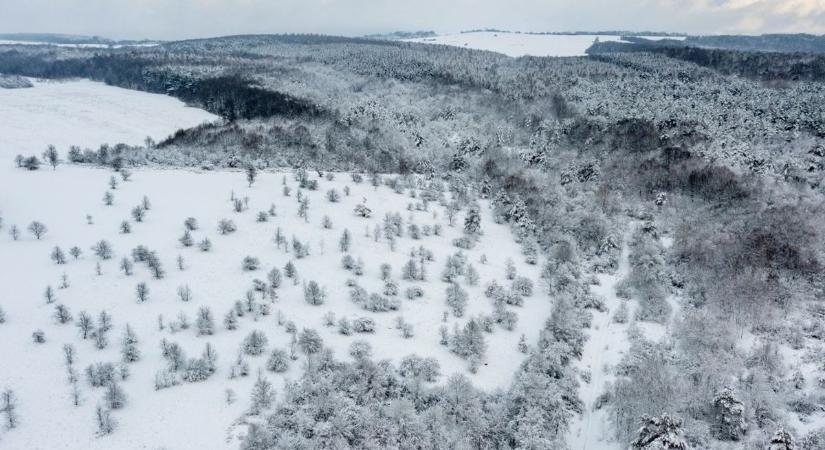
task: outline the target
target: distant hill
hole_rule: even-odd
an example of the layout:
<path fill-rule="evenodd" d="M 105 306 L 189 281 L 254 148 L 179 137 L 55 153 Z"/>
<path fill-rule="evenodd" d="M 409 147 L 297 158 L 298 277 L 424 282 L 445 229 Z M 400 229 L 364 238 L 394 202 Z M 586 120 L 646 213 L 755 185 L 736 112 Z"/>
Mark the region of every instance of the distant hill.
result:
<path fill-rule="evenodd" d="M 45 43 L 59 45 L 129 45 L 149 43 L 158 41 L 140 40 L 114 40 L 98 36 L 91 36 L 53 33 L 0 33 L 0 40 L 39 43 Z"/>
<path fill-rule="evenodd" d="M 784 52 L 825 53 L 825 35 L 797 34 L 766 34 L 757 36 L 733 35 L 707 36 L 690 36 L 684 41 L 689 44 L 700 47 L 751 51 Z"/>

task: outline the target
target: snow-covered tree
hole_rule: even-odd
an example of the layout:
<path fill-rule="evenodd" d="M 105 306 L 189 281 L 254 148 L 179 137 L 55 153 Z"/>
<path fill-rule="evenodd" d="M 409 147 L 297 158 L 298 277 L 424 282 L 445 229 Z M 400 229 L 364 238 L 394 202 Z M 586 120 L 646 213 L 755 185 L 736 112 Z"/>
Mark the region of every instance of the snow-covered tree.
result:
<path fill-rule="evenodd" d="M 256 415 L 261 413 L 271 407 L 275 398 L 275 393 L 271 383 L 268 379 L 264 377 L 262 373 L 259 373 L 251 394 L 251 400 L 250 413 Z"/>
<path fill-rule="evenodd" d="M 320 286 L 316 281 L 312 280 L 304 285 L 304 296 L 305 300 L 308 304 L 316 306 L 321 305 L 324 303 L 326 297 L 326 293 L 325 289 Z"/>
<path fill-rule="evenodd" d="M 688 450 L 689 448 L 682 436 L 682 432 L 681 428 L 682 420 L 665 414 L 659 417 L 654 417 L 646 416 L 642 417 L 642 425 L 637 434 L 638 436 L 631 442 L 631 448 L 641 450 Z"/>
<path fill-rule="evenodd" d="M 269 358 L 267 362 L 267 369 L 274 372 L 279 373 L 283 373 L 289 369 L 289 356 L 285 350 L 281 349 L 274 349 L 271 353 Z"/>
<path fill-rule="evenodd" d="M 139 341 L 136 334 L 129 324 L 127 323 L 121 343 L 121 353 L 123 361 L 127 363 L 135 362 L 140 360 L 141 354 L 138 345 Z"/>
<path fill-rule="evenodd" d="M 735 395 L 732 388 L 726 387 L 716 393 L 713 399 L 713 408 L 714 416 L 712 426 L 712 431 L 717 439 L 729 441 L 738 441 L 747 432 L 747 420 L 744 405 Z"/>
<path fill-rule="evenodd" d="M 244 353 L 254 356 L 262 354 L 264 352 L 268 342 L 266 335 L 262 331 L 254 330 L 248 334 L 244 340 L 242 346 Z"/>
<path fill-rule="evenodd" d="M 198 312 L 198 316 L 196 320 L 197 333 L 199 336 L 208 335 L 213 335 L 215 326 L 214 323 L 214 319 L 211 310 L 206 306 L 201 306 Z"/>

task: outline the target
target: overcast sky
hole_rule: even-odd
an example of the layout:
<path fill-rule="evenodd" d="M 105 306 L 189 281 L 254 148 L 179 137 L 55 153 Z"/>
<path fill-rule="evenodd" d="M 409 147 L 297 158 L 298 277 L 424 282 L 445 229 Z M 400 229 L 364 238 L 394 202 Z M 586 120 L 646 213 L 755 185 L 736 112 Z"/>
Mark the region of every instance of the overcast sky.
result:
<path fill-rule="evenodd" d="M 526 31 L 604 30 L 611 29 L 722 33 L 805 32 L 825 34 L 825 0 L 0 0 L 0 32 L 52 32 L 103 36 L 114 38 L 139 38 L 172 39 L 250 33 L 308 32 L 330 34 L 359 35 L 400 30 L 430 30 L 445 32 L 487 27 Z"/>

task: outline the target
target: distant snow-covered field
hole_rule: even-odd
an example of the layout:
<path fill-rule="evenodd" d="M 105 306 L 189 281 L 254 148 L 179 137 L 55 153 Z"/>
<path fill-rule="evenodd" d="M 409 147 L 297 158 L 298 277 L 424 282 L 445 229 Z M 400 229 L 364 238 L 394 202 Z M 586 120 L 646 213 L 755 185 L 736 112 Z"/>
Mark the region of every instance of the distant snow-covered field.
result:
<path fill-rule="evenodd" d="M 40 154 L 48 144 L 54 144 L 64 155 L 71 144 L 95 149 L 102 143 L 114 144 L 119 143 L 140 144 L 149 135 L 158 141 L 180 129 L 195 126 L 203 122 L 217 120 L 217 116 L 200 109 L 188 107 L 177 99 L 159 94 L 152 94 L 110 86 L 103 83 L 86 80 L 78 80 L 61 82 L 32 80 L 35 87 L 24 89 L 0 89 L 0 159 L 12 158 L 17 154 Z"/>
<path fill-rule="evenodd" d="M 592 35 L 547 35 L 516 33 L 492 32 L 470 32 L 440 35 L 435 37 L 410 39 L 409 42 L 416 42 L 449 45 L 481 50 L 487 50 L 505 54 L 514 57 L 527 56 L 553 56 L 564 57 L 585 55 L 585 50 L 590 47 L 597 38 L 601 41 L 620 41 L 622 36 Z M 649 39 L 660 39 L 656 36 Z"/>

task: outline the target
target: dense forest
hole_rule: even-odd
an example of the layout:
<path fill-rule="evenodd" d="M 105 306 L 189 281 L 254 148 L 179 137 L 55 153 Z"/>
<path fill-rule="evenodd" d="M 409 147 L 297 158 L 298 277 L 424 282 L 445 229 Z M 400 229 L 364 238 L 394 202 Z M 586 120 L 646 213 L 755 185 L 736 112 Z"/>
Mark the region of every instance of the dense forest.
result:
<path fill-rule="evenodd" d="M 15 48 L 0 50 L 0 73 L 50 78 L 86 77 L 118 86 L 171 95 L 220 115 L 225 120 L 177 132 L 166 140 L 137 147 L 117 145 L 91 149 L 72 148 L 69 157 L 74 163 L 112 166 L 169 165 L 209 169 L 222 167 L 293 168 L 424 175 L 445 181 L 466 206 L 476 197 L 491 198 L 497 219 L 510 224 L 519 240 L 536 243 L 547 257 L 542 286 L 558 300 L 540 338 L 507 391 L 487 394 L 456 377 L 442 386 L 422 387 L 417 377 L 400 377 L 393 366 L 364 357 L 351 364 L 326 356 L 287 389 L 265 421 L 251 424 L 244 448 L 562 448 L 571 418 L 585 407 L 575 394 L 583 379 L 570 362 L 579 358 L 592 311 L 601 307 L 587 274 L 616 271 L 621 245 L 629 246 L 631 267 L 621 293 L 639 304 L 634 321 L 667 324 L 666 338 L 656 342 L 637 329 L 612 385 L 605 386 L 599 408 L 608 408 L 616 438 L 635 448 L 716 448 L 726 442 L 741 448 L 765 449 L 777 433 L 825 408 L 825 370 L 820 366 L 807 382 L 780 349 L 791 348 L 808 360 L 822 360 L 825 319 L 822 306 L 823 170 L 825 166 L 825 56 L 744 51 L 649 43 L 598 43 L 582 58 L 510 58 L 496 53 L 434 45 L 305 35 L 261 35 L 182 41 L 139 49 Z M 804 450 L 823 448 L 825 428 L 794 437 Z M 654 447 L 670 434 L 684 437 L 684 447 Z"/>

